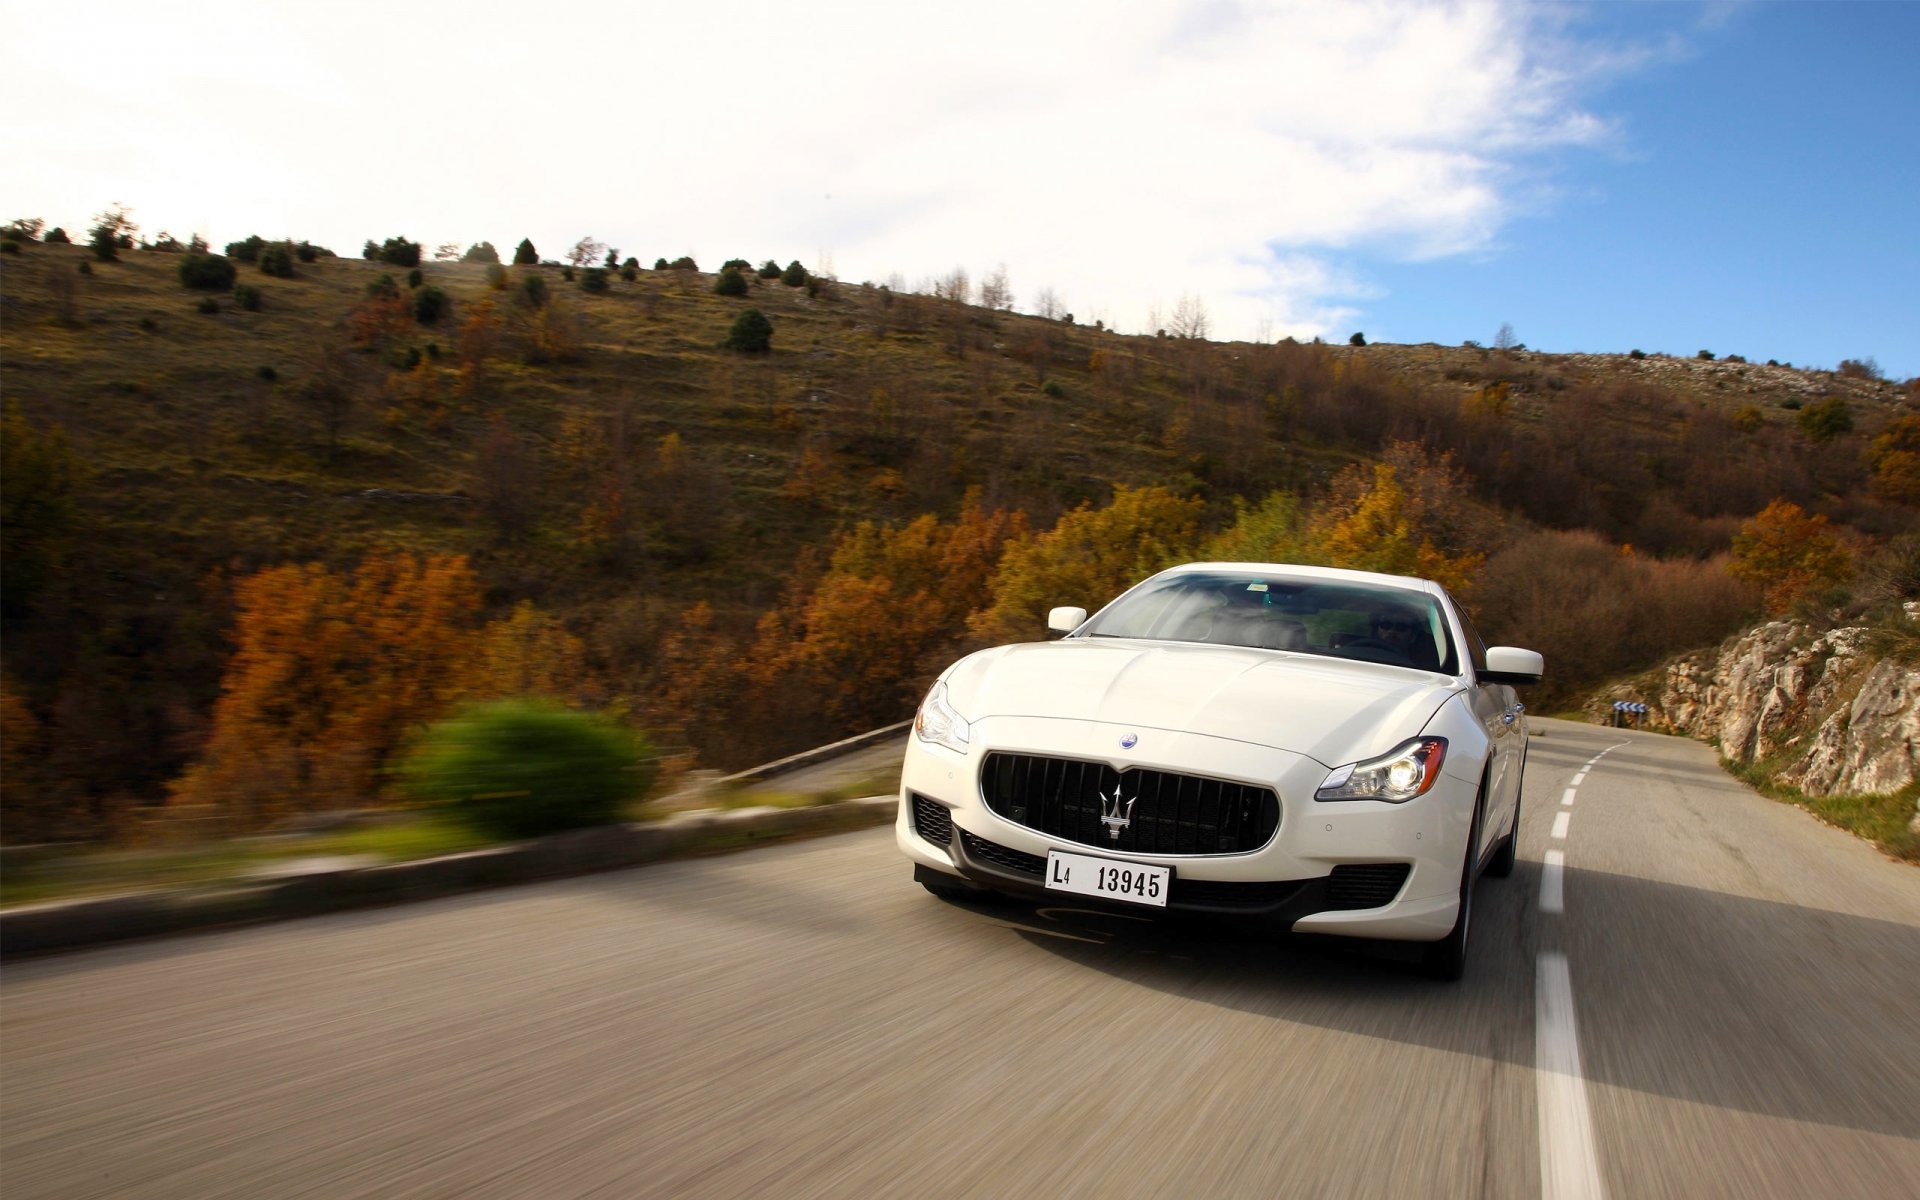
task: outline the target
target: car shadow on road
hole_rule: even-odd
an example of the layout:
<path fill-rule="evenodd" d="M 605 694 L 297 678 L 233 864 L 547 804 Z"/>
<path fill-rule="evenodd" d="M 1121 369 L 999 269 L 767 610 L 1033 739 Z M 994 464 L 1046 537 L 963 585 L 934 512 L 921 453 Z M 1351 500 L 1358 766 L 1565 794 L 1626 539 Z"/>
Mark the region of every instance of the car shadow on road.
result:
<path fill-rule="evenodd" d="M 1565 929 L 1534 911 L 1540 865 L 1522 861 L 1511 879 L 1480 881 L 1468 978 L 1458 983 L 1437 983 L 1417 971 L 1418 946 L 1287 934 L 1242 923 L 1009 902 L 961 905 L 993 917 L 1035 949 L 1128 984 L 1176 995 L 1191 1002 L 1532 1067 L 1536 957 L 1545 949 L 1568 955 L 1586 1075 L 1589 1081 L 1697 1103 L 1908 1138 L 1920 1138 L 1920 1107 L 1913 1102 L 1920 1068 L 1920 927 L 1601 872 L 1569 870 L 1565 885 L 1587 911 L 1606 916 Z"/>

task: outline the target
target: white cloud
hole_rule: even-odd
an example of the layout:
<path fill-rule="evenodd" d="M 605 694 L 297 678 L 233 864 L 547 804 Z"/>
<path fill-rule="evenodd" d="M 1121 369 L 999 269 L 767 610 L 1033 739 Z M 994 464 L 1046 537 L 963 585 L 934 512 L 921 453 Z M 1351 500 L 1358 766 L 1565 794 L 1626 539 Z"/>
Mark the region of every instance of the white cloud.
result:
<path fill-rule="evenodd" d="M 0 95 L 16 118 L 0 186 L 19 212 L 73 227 L 117 197 L 148 230 L 203 231 L 219 242 L 254 233 L 308 237 L 351 254 L 362 240 L 401 233 L 425 242 L 532 239 L 550 257 L 587 232 L 640 257 L 831 257 L 845 279 L 928 278 L 962 264 L 977 276 L 1004 261 L 1021 297 L 1050 286 L 1079 316 L 1133 329 L 1189 292 L 1208 303 L 1216 335 L 1332 332 L 1368 294 L 1349 264 L 1356 251 L 1418 259 L 1485 248 L 1512 213 L 1511 172 L 1533 150 L 1607 138 L 1608 124 L 1573 103 L 1581 55 L 1536 10 L 1509 4 L 1274 3 L 1128 4 L 979 3 L 942 9 L 862 3 L 551 3 L 541 6 L 400 1 L 380 4 L 106 4 L 18 12 L 0 55 Z"/>

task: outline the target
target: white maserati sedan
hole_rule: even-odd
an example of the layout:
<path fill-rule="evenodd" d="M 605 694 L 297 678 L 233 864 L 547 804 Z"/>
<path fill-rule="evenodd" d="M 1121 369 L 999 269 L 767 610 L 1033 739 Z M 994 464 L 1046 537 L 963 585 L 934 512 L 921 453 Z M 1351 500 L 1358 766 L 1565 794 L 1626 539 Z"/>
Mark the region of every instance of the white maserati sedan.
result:
<path fill-rule="evenodd" d="M 964 657 L 941 674 L 919 708 L 903 767 L 896 839 L 925 888 L 947 899 L 995 892 L 1067 903 L 1263 916 L 1300 931 L 1424 943 L 1423 960 L 1432 974 L 1454 980 L 1464 970 L 1476 878 L 1509 875 L 1514 864 L 1528 732 L 1514 687 L 1539 681 L 1544 660 L 1532 650 L 1485 646 L 1462 611 L 1434 581 L 1329 568 L 1246 563 L 1193 563 L 1152 575 L 1088 619 L 1084 608 L 1053 608 L 1048 620 L 1059 640 L 995 647 Z"/>

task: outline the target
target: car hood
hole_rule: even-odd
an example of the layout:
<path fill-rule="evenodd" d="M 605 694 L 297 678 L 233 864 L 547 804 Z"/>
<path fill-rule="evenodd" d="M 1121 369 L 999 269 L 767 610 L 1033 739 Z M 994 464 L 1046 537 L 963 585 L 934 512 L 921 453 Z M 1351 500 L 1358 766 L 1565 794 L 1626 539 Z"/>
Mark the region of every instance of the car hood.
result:
<path fill-rule="evenodd" d="M 1459 685 L 1449 676 L 1350 660 L 1213 645 L 1074 638 L 1053 642 L 1003 646 L 962 659 L 946 676 L 951 703 L 970 722 L 1013 716 L 1110 723 L 1147 729 L 1194 732 L 1304 754 L 1330 767 L 1379 754 L 1419 732 Z"/>

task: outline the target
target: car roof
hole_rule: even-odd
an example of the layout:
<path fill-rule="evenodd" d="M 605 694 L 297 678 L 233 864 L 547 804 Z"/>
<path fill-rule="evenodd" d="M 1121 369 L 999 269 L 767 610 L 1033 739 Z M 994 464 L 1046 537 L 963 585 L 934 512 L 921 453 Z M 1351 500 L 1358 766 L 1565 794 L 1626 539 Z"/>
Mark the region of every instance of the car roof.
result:
<path fill-rule="evenodd" d="M 1292 564 L 1245 562 L 1193 562 L 1179 565 L 1158 573 L 1163 576 L 1224 571 L 1282 575 L 1298 578 L 1383 586 L 1441 595 L 1445 593 L 1438 583 L 1421 578 L 1338 568 Z"/>

